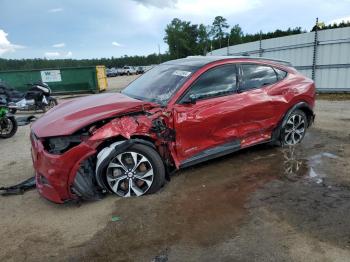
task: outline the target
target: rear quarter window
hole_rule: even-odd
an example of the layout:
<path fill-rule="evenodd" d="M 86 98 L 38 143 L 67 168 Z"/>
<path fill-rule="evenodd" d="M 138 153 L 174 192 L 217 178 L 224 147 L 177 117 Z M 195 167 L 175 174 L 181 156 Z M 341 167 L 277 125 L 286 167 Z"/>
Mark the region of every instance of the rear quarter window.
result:
<path fill-rule="evenodd" d="M 241 87 L 239 88 L 243 91 L 244 91 L 252 89 L 261 88 L 261 87 L 275 83 L 278 81 L 277 74 L 273 68 L 269 66 L 265 65 L 251 64 L 241 64 L 242 76 Z"/>
<path fill-rule="evenodd" d="M 284 71 L 276 68 L 274 68 L 275 71 L 277 75 L 278 80 L 282 80 L 283 79 L 287 76 L 287 72 Z"/>

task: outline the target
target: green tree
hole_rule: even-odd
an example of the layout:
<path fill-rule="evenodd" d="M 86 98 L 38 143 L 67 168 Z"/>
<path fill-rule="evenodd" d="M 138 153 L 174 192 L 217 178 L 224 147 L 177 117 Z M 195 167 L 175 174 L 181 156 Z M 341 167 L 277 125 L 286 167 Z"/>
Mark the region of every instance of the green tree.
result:
<path fill-rule="evenodd" d="M 242 29 L 239 25 L 238 23 L 231 28 L 230 35 L 230 45 L 242 44 L 242 38 L 244 34 L 243 33 Z"/>
<path fill-rule="evenodd" d="M 198 28 L 198 53 L 202 55 L 206 55 L 207 54 L 210 40 L 209 35 L 210 37 L 210 26 L 205 26 L 204 24 L 200 24 Z"/>
<path fill-rule="evenodd" d="M 225 37 L 226 33 L 226 29 L 230 27 L 229 26 L 227 22 L 227 19 L 221 16 L 216 16 L 212 24 L 211 33 L 212 37 L 213 35 L 214 40 L 217 40 L 219 44 L 219 48 L 223 47 L 222 46 L 222 39 Z"/>
<path fill-rule="evenodd" d="M 187 56 L 196 54 L 198 33 L 198 26 L 194 25 L 187 21 L 182 21 L 178 18 L 174 18 L 167 26 L 165 30 L 165 34 L 164 41 L 168 44 L 170 56 L 174 58 L 182 58 Z"/>

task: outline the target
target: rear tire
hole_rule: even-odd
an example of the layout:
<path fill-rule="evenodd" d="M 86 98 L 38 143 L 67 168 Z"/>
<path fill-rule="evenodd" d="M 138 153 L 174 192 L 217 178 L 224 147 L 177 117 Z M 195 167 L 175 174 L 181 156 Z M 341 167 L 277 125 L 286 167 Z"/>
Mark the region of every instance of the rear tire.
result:
<path fill-rule="evenodd" d="M 297 144 L 301 142 L 306 134 L 306 130 L 308 126 L 308 119 L 306 115 L 302 110 L 298 109 L 296 109 L 289 115 L 288 115 L 284 125 L 281 129 L 280 141 L 283 146 L 292 146 Z"/>
<path fill-rule="evenodd" d="M 56 99 L 51 97 L 48 99 L 48 105 L 45 105 L 43 108 L 44 113 L 46 112 L 57 105 L 58 103 Z"/>

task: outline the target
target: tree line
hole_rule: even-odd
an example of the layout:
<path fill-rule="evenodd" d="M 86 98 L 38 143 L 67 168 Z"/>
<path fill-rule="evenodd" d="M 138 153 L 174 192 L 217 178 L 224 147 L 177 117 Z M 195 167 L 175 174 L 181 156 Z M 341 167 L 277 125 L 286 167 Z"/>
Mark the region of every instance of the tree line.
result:
<path fill-rule="evenodd" d="M 245 33 L 238 23 L 232 26 L 228 24 L 227 19 L 221 16 L 216 16 L 211 25 L 199 24 L 193 24 L 189 21 L 185 21 L 175 18 L 166 26 L 164 40 L 168 45 L 168 51 L 164 54 L 152 54 L 145 56 L 128 56 L 94 59 L 0 59 L 0 71 L 11 70 L 22 70 L 51 68 L 76 67 L 103 65 L 107 67 L 121 67 L 125 65 L 138 66 L 156 64 L 173 59 L 186 57 L 190 55 L 205 55 L 212 50 L 224 47 L 229 45 L 233 45 L 273 38 L 303 33 L 307 32 L 300 27 L 290 28 L 286 30 L 278 29 L 272 32 L 258 32 L 254 34 Z M 344 22 L 327 25 L 321 22 L 314 26 L 311 31 L 328 29 L 346 27 L 350 27 L 350 22 Z"/>
<path fill-rule="evenodd" d="M 114 67 L 123 67 L 124 65 L 139 66 L 157 64 L 171 59 L 168 53 L 165 54 L 151 54 L 147 56 L 124 56 L 117 58 L 113 57 L 109 58 L 91 59 L 0 59 L 0 71 L 13 70 L 23 70 L 52 68 L 75 67 L 93 66 L 100 65 L 104 65 L 109 68 Z"/>
<path fill-rule="evenodd" d="M 181 58 L 190 55 L 205 55 L 212 50 L 224 47 L 229 45 L 233 45 L 266 39 L 303 33 L 306 32 L 299 27 L 293 28 L 289 28 L 286 30 L 276 30 L 272 32 L 263 33 L 261 32 L 253 34 L 245 34 L 239 24 L 230 27 L 225 18 L 217 15 L 211 25 L 198 24 L 193 24 L 188 21 L 183 21 L 175 17 L 166 27 L 164 41 L 169 45 L 169 54 L 171 58 Z"/>

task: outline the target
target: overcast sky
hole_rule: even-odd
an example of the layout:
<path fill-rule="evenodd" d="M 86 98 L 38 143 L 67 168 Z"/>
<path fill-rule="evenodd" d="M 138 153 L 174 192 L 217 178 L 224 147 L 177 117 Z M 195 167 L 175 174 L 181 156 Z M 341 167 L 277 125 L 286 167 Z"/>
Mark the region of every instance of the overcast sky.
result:
<path fill-rule="evenodd" d="M 158 52 L 158 43 L 162 53 L 168 49 L 163 40 L 165 27 L 175 17 L 198 23 L 211 24 L 215 16 L 221 15 L 228 19 L 229 25 L 240 24 L 244 32 L 253 33 L 260 31 L 264 32 L 273 30 L 299 26 L 307 30 L 311 30 L 316 17 L 327 23 L 335 20 L 350 19 L 350 0 L 300 0 L 288 1 L 256 0 L 102 0 L 0 0 L 0 58 L 65 58 L 95 58 L 128 55 L 143 55 Z"/>

